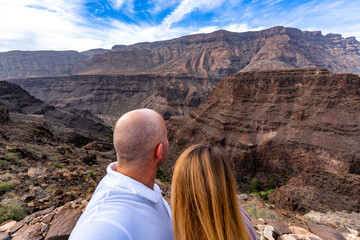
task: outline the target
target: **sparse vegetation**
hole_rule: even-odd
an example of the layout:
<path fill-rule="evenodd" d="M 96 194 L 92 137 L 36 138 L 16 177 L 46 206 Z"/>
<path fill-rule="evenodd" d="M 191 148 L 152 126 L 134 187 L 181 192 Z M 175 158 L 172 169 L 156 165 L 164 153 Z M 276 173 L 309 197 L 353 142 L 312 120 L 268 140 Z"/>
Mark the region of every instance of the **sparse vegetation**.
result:
<path fill-rule="evenodd" d="M 251 193 L 255 193 L 259 191 L 260 189 L 260 185 L 259 181 L 255 178 L 253 178 L 248 187 L 248 192 Z"/>
<path fill-rule="evenodd" d="M 56 168 L 60 168 L 61 169 L 66 167 L 67 165 L 65 163 L 61 163 L 57 162 L 52 165 Z"/>
<path fill-rule="evenodd" d="M 157 178 L 161 180 L 162 182 L 169 183 L 170 181 L 169 177 L 167 176 L 165 172 L 161 169 L 160 168 L 157 172 L 156 177 Z"/>
<path fill-rule="evenodd" d="M 14 187 L 13 183 L 9 182 L 1 182 L 0 185 L 0 195 L 2 195 L 9 191 L 13 189 Z"/>
<path fill-rule="evenodd" d="M 252 206 L 244 206 L 243 208 L 246 213 L 250 216 L 257 219 L 260 218 L 268 217 L 271 218 L 276 218 L 277 216 L 277 215 L 274 211 L 265 209 L 265 208 L 260 207 L 255 205 L 250 205 Z"/>
<path fill-rule="evenodd" d="M 97 175 L 95 171 L 91 169 L 90 169 L 88 173 L 88 176 L 92 178 L 92 179 L 96 179 L 96 175 Z"/>
<path fill-rule="evenodd" d="M 5 154 L 5 159 L 8 161 L 15 162 L 13 163 L 18 163 L 21 158 L 22 158 L 22 154 L 19 152 L 9 152 Z"/>
<path fill-rule="evenodd" d="M 112 143 L 113 141 L 113 132 L 111 131 L 109 132 L 108 132 L 106 136 L 108 140 L 108 141 Z"/>
<path fill-rule="evenodd" d="M 28 213 L 25 204 L 19 200 L 18 196 L 12 193 L 8 193 L 3 199 L 0 206 L 0 224 L 6 221 L 13 220 L 19 221 L 23 219 Z"/>
<path fill-rule="evenodd" d="M 259 197 L 266 201 L 270 200 L 269 199 L 269 194 L 271 194 L 276 190 L 274 189 L 268 189 L 270 190 L 257 192 L 255 194 Z"/>

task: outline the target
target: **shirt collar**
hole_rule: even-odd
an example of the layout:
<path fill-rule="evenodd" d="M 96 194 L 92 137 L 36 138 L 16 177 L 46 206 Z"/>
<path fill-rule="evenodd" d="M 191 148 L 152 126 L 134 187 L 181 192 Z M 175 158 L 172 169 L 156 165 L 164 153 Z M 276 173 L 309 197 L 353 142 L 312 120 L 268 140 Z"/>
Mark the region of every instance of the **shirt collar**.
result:
<path fill-rule="evenodd" d="M 115 187 L 119 187 L 128 189 L 132 193 L 142 197 L 156 203 L 156 202 L 160 201 L 162 197 L 161 192 L 162 192 L 157 184 L 154 183 L 154 191 L 143 184 L 123 174 L 116 171 L 117 166 L 117 162 L 115 162 L 110 164 L 107 168 L 107 175 L 104 179 L 107 186 Z"/>

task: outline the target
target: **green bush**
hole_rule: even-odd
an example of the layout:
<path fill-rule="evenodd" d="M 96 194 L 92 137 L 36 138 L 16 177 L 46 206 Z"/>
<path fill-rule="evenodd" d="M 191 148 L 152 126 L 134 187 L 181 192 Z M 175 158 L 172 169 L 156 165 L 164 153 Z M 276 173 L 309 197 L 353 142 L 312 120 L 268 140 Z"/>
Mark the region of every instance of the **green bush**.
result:
<path fill-rule="evenodd" d="M 9 191 L 13 189 L 14 187 L 13 183 L 9 182 L 1 182 L 0 185 L 0 195 L 2 195 Z"/>
<path fill-rule="evenodd" d="M 10 193 L 5 196 L 5 197 L 2 201 L 1 205 L 0 206 L 0 224 L 7 221 L 12 220 L 19 221 L 26 217 L 28 213 L 25 204 L 19 200 L 19 198 L 14 194 Z"/>
<path fill-rule="evenodd" d="M 22 154 L 19 152 L 9 152 L 5 154 L 5 158 L 7 161 L 11 161 L 13 162 L 18 163 L 21 158 L 22 158 Z"/>
<path fill-rule="evenodd" d="M 167 183 L 171 182 L 170 181 L 169 177 L 167 176 L 165 172 L 161 169 L 158 169 L 156 176 L 156 178 L 160 179 L 160 181 Z"/>
<path fill-rule="evenodd" d="M 52 165 L 56 168 L 60 168 L 61 169 L 66 167 L 67 165 L 64 163 L 59 163 L 57 162 Z"/>
<path fill-rule="evenodd" d="M 96 175 L 97 175 L 95 171 L 91 169 L 90 169 L 88 173 L 88 176 L 92 178 L 92 179 L 96 179 Z"/>
<path fill-rule="evenodd" d="M 260 185 L 259 181 L 255 178 L 254 177 L 248 186 L 248 192 L 253 193 L 255 193 L 259 191 L 260 189 Z"/>
<path fill-rule="evenodd" d="M 268 195 L 273 193 L 275 190 L 276 189 L 270 189 L 266 191 L 261 191 L 256 193 L 256 195 L 263 199 L 263 200 L 268 201 L 269 199 Z"/>

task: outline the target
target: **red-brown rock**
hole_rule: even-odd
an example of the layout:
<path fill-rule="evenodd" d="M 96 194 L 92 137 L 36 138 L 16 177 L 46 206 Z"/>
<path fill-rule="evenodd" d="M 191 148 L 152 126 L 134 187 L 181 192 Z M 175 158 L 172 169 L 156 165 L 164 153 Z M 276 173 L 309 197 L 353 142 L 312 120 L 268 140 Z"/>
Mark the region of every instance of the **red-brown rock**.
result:
<path fill-rule="evenodd" d="M 311 232 L 323 239 L 340 240 L 346 240 L 346 239 L 341 233 L 334 229 L 324 225 L 310 224 L 312 223 L 308 224 L 308 225 Z"/>
<path fill-rule="evenodd" d="M 255 177 L 260 183 L 260 188 L 266 189 L 283 186 L 277 190 L 270 199 L 280 208 L 304 212 L 314 209 L 322 210 L 329 209 L 355 211 L 360 211 L 360 176 L 351 171 L 353 162 L 360 164 L 360 104 L 359 100 L 360 88 L 360 77 L 352 74 L 333 74 L 325 69 L 304 69 L 300 70 L 262 71 L 235 74 L 217 84 L 213 89 L 209 97 L 197 108 L 184 118 L 172 118 L 168 123 L 171 154 L 165 166 L 169 171 L 180 153 L 190 145 L 202 142 L 224 147 L 240 187 L 246 190 L 248 184 Z"/>
<path fill-rule="evenodd" d="M 45 240 L 65 240 L 69 237 L 72 230 L 75 226 L 77 221 L 81 215 L 83 211 L 79 208 L 73 208 L 75 209 L 68 208 L 64 208 L 59 212 L 57 213 L 46 236 Z"/>

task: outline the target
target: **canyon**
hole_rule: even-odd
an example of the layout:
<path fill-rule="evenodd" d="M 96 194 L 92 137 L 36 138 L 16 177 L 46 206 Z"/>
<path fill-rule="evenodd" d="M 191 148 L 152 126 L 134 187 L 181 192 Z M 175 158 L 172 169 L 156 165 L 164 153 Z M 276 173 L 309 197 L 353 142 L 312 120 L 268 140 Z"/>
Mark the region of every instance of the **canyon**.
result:
<path fill-rule="evenodd" d="M 309 214 L 315 219 L 317 215 L 311 215 L 314 210 L 324 213 L 333 211 L 337 216 L 360 212 L 360 76 L 360 43 L 354 38 L 345 38 L 337 34 L 322 35 L 318 30 L 313 32 L 284 27 L 275 27 L 260 31 L 235 33 L 222 30 L 207 34 L 197 34 L 164 41 L 128 45 L 115 45 L 111 50 L 95 49 L 83 52 L 69 51 L 13 51 L 0 54 L 0 81 L 0 99 L 0 184 L 5 183 L 8 189 L 0 194 L 2 209 L 15 203 L 32 216 L 31 220 L 15 219 L 21 227 L 5 232 L 7 237 L 18 238 L 31 236 L 30 229 L 37 228 L 39 240 L 56 233 L 47 228 L 66 215 L 54 217 L 66 209 L 78 216 L 99 181 L 105 173 L 106 165 L 116 160 L 112 142 L 112 128 L 119 116 L 132 109 L 147 107 L 158 111 L 166 121 L 170 146 L 169 158 L 161 169 L 170 179 L 172 168 L 179 154 L 189 146 L 200 142 L 224 148 L 241 192 L 273 190 L 263 207 L 274 209 L 289 223 L 300 214 Z M 265 219 L 256 230 L 263 233 L 270 220 Z M 315 234 L 320 232 L 299 220 L 301 226 Z M 164 197 L 170 200 L 169 185 L 164 184 Z M 358 225 L 339 225 L 335 227 L 348 226 L 360 230 Z M 287 234 L 297 234 L 290 229 Z"/>
<path fill-rule="evenodd" d="M 18 84 L 31 94 L 40 99 L 59 108 L 87 110 L 97 115 L 107 122 L 112 127 L 118 118 L 124 113 L 133 109 L 146 107 L 156 109 L 167 121 L 171 116 L 186 115 L 194 108 L 198 106 L 207 96 L 215 82 L 214 80 L 200 77 L 192 77 L 184 75 L 170 75 L 139 74 L 135 75 L 84 75 L 53 78 L 49 77 L 25 79 L 13 79 L 8 81 Z"/>
<path fill-rule="evenodd" d="M 168 122 L 169 133 L 172 153 L 165 167 L 170 170 L 180 153 L 190 145 L 201 142 L 222 147 L 226 150 L 228 159 L 232 165 L 240 188 L 245 192 L 249 183 L 256 180 L 263 190 L 277 188 L 271 199 L 278 207 L 305 213 L 312 209 L 325 211 L 327 209 L 335 210 L 360 211 L 360 114 L 360 79 L 358 75 L 346 74 L 334 74 L 325 69 L 314 69 L 262 71 L 239 73 L 221 81 L 215 86 L 207 99 L 185 117 L 173 117 Z"/>

